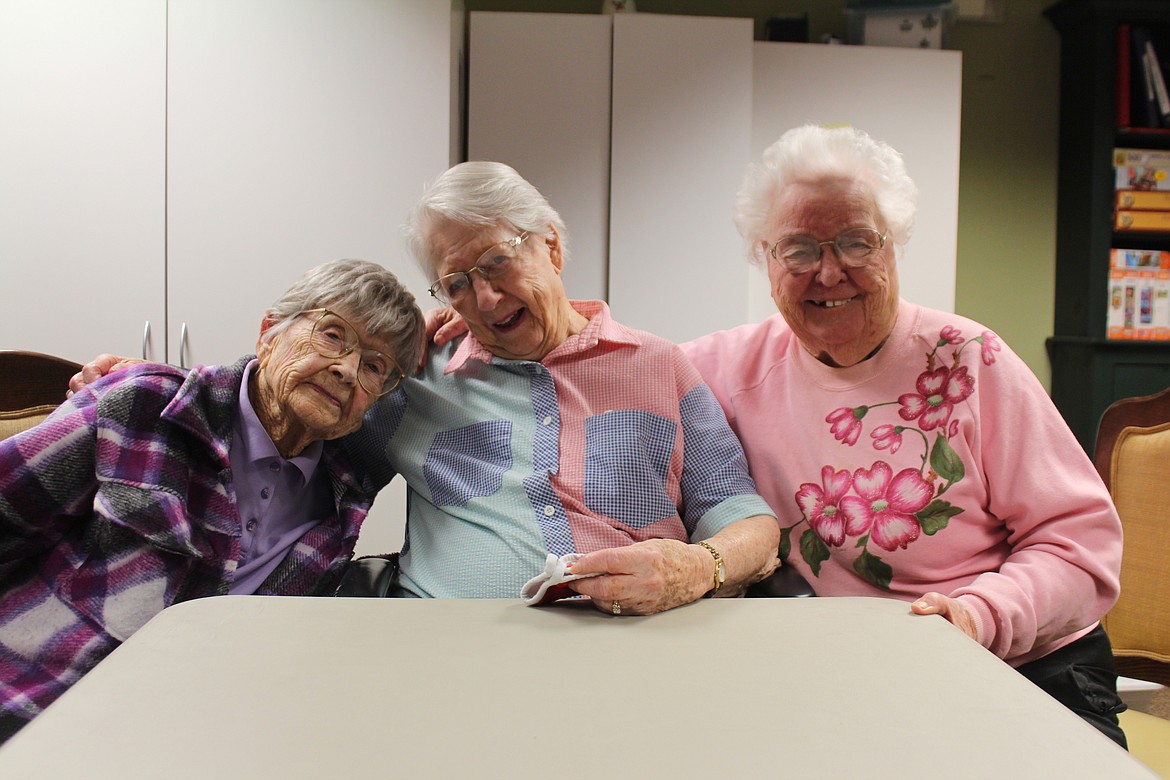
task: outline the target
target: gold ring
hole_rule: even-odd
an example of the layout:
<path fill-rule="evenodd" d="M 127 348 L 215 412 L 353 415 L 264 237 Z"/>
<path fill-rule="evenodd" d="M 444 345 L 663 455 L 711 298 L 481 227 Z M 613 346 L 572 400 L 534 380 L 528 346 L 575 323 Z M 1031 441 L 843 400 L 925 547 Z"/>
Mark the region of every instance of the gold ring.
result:
<path fill-rule="evenodd" d="M 619 602 L 615 600 L 612 603 L 611 608 L 612 614 L 616 616 L 621 614 L 622 610 L 621 606 Z"/>

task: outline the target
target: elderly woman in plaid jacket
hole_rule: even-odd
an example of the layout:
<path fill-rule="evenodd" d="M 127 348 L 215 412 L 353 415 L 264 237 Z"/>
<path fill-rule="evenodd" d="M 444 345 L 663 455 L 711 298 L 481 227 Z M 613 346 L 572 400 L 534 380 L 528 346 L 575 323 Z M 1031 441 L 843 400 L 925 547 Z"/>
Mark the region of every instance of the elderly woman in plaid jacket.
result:
<path fill-rule="evenodd" d="M 424 320 L 413 298 L 390 272 L 373 263 L 345 260 L 320 265 L 297 282 L 264 315 L 255 353 L 231 365 L 198 367 L 192 371 L 145 363 L 117 372 L 73 395 L 41 425 L 0 443 L 0 740 L 11 736 L 155 614 L 179 601 L 226 594 L 312 595 L 331 592 L 350 558 L 373 496 L 335 440 L 359 427 L 367 409 L 402 380 L 402 366 L 416 365 Z"/>

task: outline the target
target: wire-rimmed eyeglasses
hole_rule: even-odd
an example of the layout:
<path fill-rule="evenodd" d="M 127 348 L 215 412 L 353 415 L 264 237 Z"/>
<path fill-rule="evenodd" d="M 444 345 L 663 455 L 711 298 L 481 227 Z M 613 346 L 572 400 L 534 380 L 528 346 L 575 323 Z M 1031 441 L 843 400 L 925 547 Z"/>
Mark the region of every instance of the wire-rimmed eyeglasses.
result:
<path fill-rule="evenodd" d="M 812 237 L 804 235 L 789 236 L 781 239 L 771 246 L 769 253 L 787 272 L 801 274 L 811 271 L 821 260 L 825 245 L 833 246 L 842 264 L 850 268 L 860 268 L 869 265 L 884 246 L 887 236 L 874 228 L 852 228 L 827 241 L 818 241 Z"/>
<path fill-rule="evenodd" d="M 357 379 L 363 390 L 376 397 L 392 392 L 402 381 L 404 373 L 394 358 L 378 350 L 365 347 L 361 344 L 357 329 L 339 315 L 327 308 L 319 308 L 300 312 L 299 316 L 319 315 L 314 319 L 310 333 L 310 343 L 320 356 L 330 359 L 339 359 L 357 351 L 359 356 Z"/>
<path fill-rule="evenodd" d="M 444 303 L 451 304 L 457 302 L 472 291 L 473 287 L 471 272 L 478 272 L 486 281 L 502 277 L 516 270 L 520 245 L 529 237 L 530 232 L 525 232 L 515 237 L 492 246 L 481 255 L 474 266 L 465 272 L 456 272 L 442 276 L 428 288 L 429 294 Z"/>

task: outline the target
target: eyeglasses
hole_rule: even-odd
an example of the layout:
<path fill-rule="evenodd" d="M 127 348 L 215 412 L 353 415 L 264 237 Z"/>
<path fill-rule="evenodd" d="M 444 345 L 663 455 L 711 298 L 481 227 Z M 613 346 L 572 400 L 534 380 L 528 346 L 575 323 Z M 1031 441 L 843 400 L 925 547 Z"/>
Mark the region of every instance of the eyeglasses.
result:
<path fill-rule="evenodd" d="M 404 373 L 393 358 L 380 351 L 363 347 L 355 328 L 339 315 L 326 308 L 303 311 L 300 315 L 320 315 L 313 321 L 309 342 L 320 356 L 330 359 L 343 358 L 354 352 L 359 352 L 357 379 L 363 390 L 376 397 L 392 392 L 402 381 Z"/>
<path fill-rule="evenodd" d="M 780 239 L 770 249 L 771 256 L 787 271 L 794 274 L 803 274 L 809 272 L 820 262 L 825 244 L 833 246 L 842 264 L 849 268 L 862 268 L 872 263 L 879 250 L 884 247 L 887 236 L 872 228 L 855 228 L 845 231 L 830 241 L 818 241 L 808 236 L 791 236 Z"/>
<path fill-rule="evenodd" d="M 465 272 L 455 272 L 441 277 L 428 288 L 429 295 L 444 303 L 451 304 L 461 300 L 473 290 L 471 272 L 477 272 L 487 281 L 504 277 L 517 271 L 518 248 L 530 234 L 525 232 L 520 235 L 491 247 L 479 257 L 474 267 Z"/>

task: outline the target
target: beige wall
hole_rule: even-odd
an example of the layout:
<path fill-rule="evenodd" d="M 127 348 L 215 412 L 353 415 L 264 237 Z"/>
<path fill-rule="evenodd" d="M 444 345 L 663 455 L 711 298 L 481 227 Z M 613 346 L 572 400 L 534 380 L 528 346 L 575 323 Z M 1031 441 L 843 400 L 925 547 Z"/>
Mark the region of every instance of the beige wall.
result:
<path fill-rule="evenodd" d="M 1052 332 L 1054 280 L 1059 36 L 1040 12 L 1055 0 L 1007 0 L 1003 24 L 960 22 L 952 26 L 949 47 L 963 51 L 963 89 L 956 303 L 956 310 L 995 330 L 1024 359 L 1047 387 L 1051 373 L 1043 342 Z M 847 27 L 843 0 L 635 0 L 639 12 L 755 17 L 757 37 L 762 37 L 765 19 L 778 14 L 808 13 L 811 39 L 829 33 L 844 37 Z M 601 8 L 600 0 L 466 0 L 467 10 L 593 12 Z M 890 101 L 898 101 L 898 84 L 889 84 Z"/>

